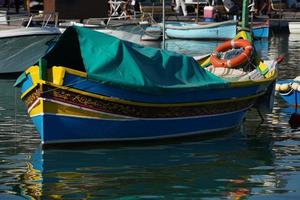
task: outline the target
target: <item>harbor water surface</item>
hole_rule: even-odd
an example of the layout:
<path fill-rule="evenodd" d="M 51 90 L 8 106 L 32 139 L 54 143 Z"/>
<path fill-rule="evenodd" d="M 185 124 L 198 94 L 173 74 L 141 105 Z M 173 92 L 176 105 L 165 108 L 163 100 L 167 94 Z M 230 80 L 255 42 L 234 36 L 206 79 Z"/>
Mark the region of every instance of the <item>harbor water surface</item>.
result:
<path fill-rule="evenodd" d="M 56 147 L 41 149 L 39 137 L 19 97 L 20 92 L 13 87 L 14 80 L 0 80 L 0 199 L 134 199 L 290 199 L 300 199 L 300 129 L 296 128 L 292 129 L 288 122 L 290 117 L 294 110 L 290 108 L 276 95 L 274 109 L 271 114 L 265 115 L 263 123 L 255 110 L 250 111 L 245 122 L 240 129 L 210 138 L 199 138 L 181 139 L 166 143 L 159 143 L 108 145 L 82 145 L 74 147 Z M 268 41 L 258 41 L 254 44 L 264 58 L 275 58 L 280 55 L 285 55 L 285 60 L 279 68 L 279 79 L 292 78 L 300 74 L 299 61 L 300 43 L 300 35 L 273 35 Z M 193 55 L 209 53 L 221 42 L 210 42 L 169 40 L 166 45 L 167 49 Z"/>

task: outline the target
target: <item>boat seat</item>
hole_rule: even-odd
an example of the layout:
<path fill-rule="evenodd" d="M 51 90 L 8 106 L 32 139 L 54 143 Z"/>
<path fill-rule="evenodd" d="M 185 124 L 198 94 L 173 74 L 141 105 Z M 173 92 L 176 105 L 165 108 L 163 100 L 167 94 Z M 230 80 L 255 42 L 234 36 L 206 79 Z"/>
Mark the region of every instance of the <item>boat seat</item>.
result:
<path fill-rule="evenodd" d="M 222 77 L 222 78 L 231 82 L 232 81 L 237 81 L 239 80 L 246 75 L 247 75 L 247 72 L 243 71 L 243 70 L 228 68 L 219 67 L 215 67 L 211 65 L 210 67 L 204 68 L 217 76 Z"/>
<path fill-rule="evenodd" d="M 264 78 L 262 74 L 256 69 L 255 69 L 250 72 L 246 72 L 241 69 L 236 69 L 219 67 L 209 66 L 209 67 L 205 68 L 212 73 L 230 82 L 242 81 L 253 80 L 259 80 Z"/>

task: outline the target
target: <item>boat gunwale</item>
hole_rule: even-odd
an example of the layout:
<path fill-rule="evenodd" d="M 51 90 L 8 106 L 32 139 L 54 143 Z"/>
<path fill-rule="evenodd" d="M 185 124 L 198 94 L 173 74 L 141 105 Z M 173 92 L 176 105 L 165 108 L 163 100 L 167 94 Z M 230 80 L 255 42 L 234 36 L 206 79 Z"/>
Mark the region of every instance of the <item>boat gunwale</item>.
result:
<path fill-rule="evenodd" d="M 276 69 L 275 68 L 275 72 L 271 77 L 258 80 L 246 80 L 231 82 L 229 82 L 230 87 L 232 86 L 233 88 L 237 87 L 244 87 L 248 86 L 259 85 L 259 83 L 267 82 L 271 82 L 275 80 L 278 74 L 278 70 Z M 61 66 L 60 67 L 64 68 L 64 70 L 68 73 L 73 75 L 82 77 L 83 78 L 87 78 L 87 74 L 88 73 L 84 72 Z M 210 54 L 202 58 L 201 59 L 201 60 L 205 60 L 206 58 L 210 57 Z M 94 81 L 95 80 L 89 79 L 90 81 Z M 197 61 L 199 63 L 199 67 L 201 67 L 199 62 Z M 217 76 L 221 78 L 223 77 L 219 76 Z"/>

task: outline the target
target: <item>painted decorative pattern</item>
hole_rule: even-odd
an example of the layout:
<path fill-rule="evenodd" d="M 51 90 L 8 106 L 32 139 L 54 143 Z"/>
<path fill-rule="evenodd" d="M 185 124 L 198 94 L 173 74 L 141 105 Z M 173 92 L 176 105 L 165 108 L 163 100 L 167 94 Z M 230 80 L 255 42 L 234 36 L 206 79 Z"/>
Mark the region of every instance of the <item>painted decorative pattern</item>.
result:
<path fill-rule="evenodd" d="M 43 98 L 52 99 L 58 101 L 99 111 L 107 113 L 115 114 L 132 117 L 145 118 L 161 118 L 188 117 L 204 115 L 210 115 L 236 111 L 244 109 L 248 107 L 254 103 L 255 98 L 248 99 L 244 100 L 238 100 L 233 103 L 223 102 L 199 105 L 185 106 L 180 105 L 176 106 L 164 107 L 153 106 L 135 105 L 131 105 L 123 103 L 115 102 L 110 101 L 87 96 L 70 91 L 56 88 L 47 85 L 43 85 L 43 91 L 49 91 L 42 94 Z M 41 88 L 36 88 L 33 93 L 30 93 L 25 99 L 26 105 L 30 106 L 38 96 L 41 96 Z"/>
<path fill-rule="evenodd" d="M 41 95 L 41 88 L 38 86 L 36 87 L 29 92 L 24 98 L 25 105 L 29 108 Z"/>

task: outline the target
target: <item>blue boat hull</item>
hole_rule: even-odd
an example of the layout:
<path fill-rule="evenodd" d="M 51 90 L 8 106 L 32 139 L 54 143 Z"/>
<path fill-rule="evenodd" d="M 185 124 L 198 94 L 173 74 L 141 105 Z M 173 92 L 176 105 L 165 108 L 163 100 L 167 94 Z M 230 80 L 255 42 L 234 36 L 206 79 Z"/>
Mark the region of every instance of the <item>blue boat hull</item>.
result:
<path fill-rule="evenodd" d="M 233 87 L 209 89 L 210 90 L 188 91 L 174 94 L 168 93 L 158 96 L 130 91 L 122 90 L 91 81 L 67 72 L 64 75 L 64 81 L 61 86 L 50 84 L 32 84 L 35 78 L 33 73 L 28 74 L 22 82 L 21 90 L 24 95 L 22 98 L 28 108 L 28 112 L 32 119 L 40 135 L 42 144 L 48 144 L 78 142 L 113 141 L 148 140 L 179 137 L 205 134 L 213 132 L 228 130 L 239 126 L 243 120 L 248 109 L 256 105 L 257 100 L 272 86 L 272 80 L 257 84 L 250 82 L 246 82 L 242 85 L 238 85 Z"/>
<path fill-rule="evenodd" d="M 269 36 L 269 27 L 254 27 L 252 30 L 254 38 L 259 38 L 257 39 L 262 38 L 268 38 Z"/>
<path fill-rule="evenodd" d="M 290 105 L 295 106 L 298 104 L 299 104 L 300 97 L 300 93 L 298 91 L 294 91 L 294 90 L 286 94 L 280 94 L 281 96 L 284 100 L 285 101 Z"/>
<path fill-rule="evenodd" d="M 171 138 L 195 135 L 231 129 L 240 125 L 245 116 L 246 110 L 212 116 L 205 116 L 188 118 L 158 119 L 146 119 L 124 120 L 95 119 L 91 118 L 82 118 L 67 116 L 45 114 L 32 117 L 32 119 L 41 137 L 42 143 L 46 144 L 57 143 L 107 141 L 147 140 L 156 139 Z"/>
<path fill-rule="evenodd" d="M 235 37 L 236 33 L 237 27 L 236 23 L 214 23 L 216 24 L 206 28 L 204 27 L 200 27 L 202 26 L 197 24 L 181 23 L 172 23 L 172 25 L 168 26 L 167 24 L 166 29 L 166 34 L 169 38 L 190 39 L 221 39 L 219 40 L 227 39 L 231 39 Z"/>
<path fill-rule="evenodd" d="M 188 39 L 213 39 L 215 40 L 230 39 L 234 38 L 237 32 L 237 26 L 236 24 L 231 22 L 219 23 L 211 23 L 211 26 L 210 26 L 206 28 L 203 26 L 193 23 L 175 22 L 173 22 L 166 26 L 166 34 L 169 38 Z M 253 37 L 257 39 L 269 38 L 269 24 L 267 23 L 265 24 L 257 24 L 253 25 L 252 29 Z"/>

